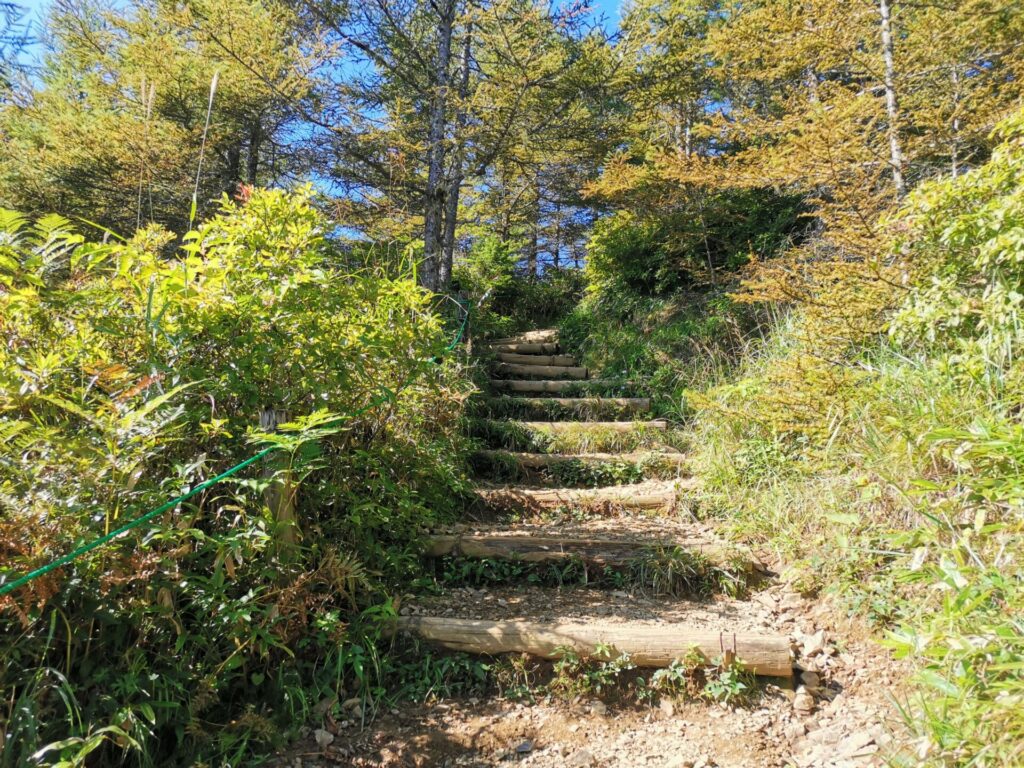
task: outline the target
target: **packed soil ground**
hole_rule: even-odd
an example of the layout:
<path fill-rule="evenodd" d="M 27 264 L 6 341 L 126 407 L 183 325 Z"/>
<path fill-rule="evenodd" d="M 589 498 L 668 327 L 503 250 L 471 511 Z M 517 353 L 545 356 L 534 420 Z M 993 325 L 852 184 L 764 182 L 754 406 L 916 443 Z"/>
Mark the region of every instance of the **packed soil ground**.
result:
<path fill-rule="evenodd" d="M 586 698 L 569 701 L 542 699 L 532 703 L 497 699 L 446 700 L 400 706 L 361 728 L 357 717 L 327 724 L 274 762 L 279 768 L 477 766 L 524 765 L 539 768 L 624 768 L 643 765 L 664 768 L 767 768 L 793 766 L 800 768 L 871 768 L 883 766 L 898 740 L 901 726 L 896 707 L 903 670 L 862 629 L 839 618 L 820 600 L 810 601 L 778 584 L 753 595 L 745 605 L 758 611 L 746 624 L 771 629 L 791 637 L 799 675 L 788 687 L 784 681 L 762 682 L 753 701 L 739 708 L 697 700 L 665 700 L 650 706 Z M 530 590 L 461 590 L 450 603 L 454 613 L 475 616 L 516 616 L 521 610 L 515 599 L 530 600 Z M 610 596 L 597 590 L 561 590 L 556 602 L 547 607 L 547 615 L 560 615 L 563 608 L 586 616 Z M 619 602 L 632 605 L 638 619 L 672 609 L 670 602 L 657 609 L 640 598 Z M 719 598 L 704 608 L 714 616 L 711 606 L 733 603 Z"/>

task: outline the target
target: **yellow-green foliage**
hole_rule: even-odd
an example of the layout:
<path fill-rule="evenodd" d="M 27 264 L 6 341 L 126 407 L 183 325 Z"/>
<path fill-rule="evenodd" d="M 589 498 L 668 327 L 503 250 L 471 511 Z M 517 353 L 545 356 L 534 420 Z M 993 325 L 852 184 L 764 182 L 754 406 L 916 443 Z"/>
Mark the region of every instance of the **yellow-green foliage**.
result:
<path fill-rule="evenodd" d="M 1002 125 L 1003 142 L 989 163 L 960 178 L 925 184 L 892 223 L 899 237 L 891 262 L 908 264 L 907 281 L 891 311 L 879 304 L 881 320 L 891 322 L 890 335 L 861 336 L 818 365 L 837 376 L 794 378 L 794 361 L 823 350 L 806 333 L 808 313 L 801 309 L 747 367 L 741 382 L 709 392 L 695 459 L 708 483 L 707 508 L 727 513 L 737 533 L 781 552 L 794 564 L 789 575 L 802 590 L 834 589 L 886 631 L 886 643 L 913 663 L 915 687 L 903 703 L 914 742 L 907 764 L 1019 766 L 1024 736 L 1024 571 L 1019 557 L 1024 529 L 1024 429 L 1020 421 L 1023 336 L 1019 314 L 1024 290 L 1024 147 L 1021 143 L 1024 114 Z M 779 403 L 791 403 L 791 409 L 772 414 Z M 790 421 L 816 427 L 795 430 Z"/>
<path fill-rule="evenodd" d="M 257 191 L 244 207 L 225 202 L 221 212 L 173 248 L 166 233 L 145 229 L 129 242 L 88 240 L 62 218 L 33 221 L 7 211 L 0 218 L 0 584 L 46 562 L 177 495 L 256 452 L 260 411 L 273 407 L 316 432 L 275 438 L 288 444 L 279 464 L 257 464 L 114 542 L 0 599 L 0 687 L 9 693 L 0 709 L 1 766 L 19 765 L 50 740 L 95 736 L 107 723 L 119 727 L 92 742 L 98 763 L 117 764 L 127 744 L 129 765 L 198 760 L 246 762 L 245 756 L 302 723 L 309 704 L 377 685 L 369 667 L 373 644 L 353 641 L 349 623 L 366 607 L 387 616 L 386 592 L 418 568 L 413 541 L 419 526 L 453 511 L 462 485 L 458 464 L 461 378 L 456 364 L 430 365 L 450 334 L 415 281 L 351 271 L 328 235 L 336 225 L 323 217 L 306 192 Z M 274 466 L 291 468 L 300 535 L 298 553 L 279 558 L 277 526 L 263 499 Z M 393 399 L 362 411 L 370 401 L 389 391 Z"/>
<path fill-rule="evenodd" d="M 238 183 L 267 183 L 298 171 L 300 162 L 289 140 L 295 117 L 282 101 L 304 98 L 311 86 L 299 73 L 315 67 L 316 46 L 303 45 L 295 36 L 299 22 L 295 10 L 276 0 L 220 0 L 214 3 L 128 3 L 112 8 L 103 3 L 79 2 L 50 4 L 45 18 L 48 53 L 18 99 L 6 99 L 0 110 L 0 205 L 31 213 L 53 211 L 78 216 L 128 234 L 142 222 L 156 222 L 181 234 L 189 225 L 189 202 L 195 190 L 202 215 L 214 215 L 218 198 L 225 191 L 233 194 Z M 213 82 L 216 86 L 209 129 L 203 130 Z M 202 168 L 196 166 L 205 142 Z"/>

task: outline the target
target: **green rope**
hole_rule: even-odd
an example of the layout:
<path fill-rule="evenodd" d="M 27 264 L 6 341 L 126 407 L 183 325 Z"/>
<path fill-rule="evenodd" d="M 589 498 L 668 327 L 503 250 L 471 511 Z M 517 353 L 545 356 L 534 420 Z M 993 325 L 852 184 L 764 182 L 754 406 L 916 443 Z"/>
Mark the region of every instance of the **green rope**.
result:
<path fill-rule="evenodd" d="M 275 445 L 264 449 L 222 473 L 201 483 L 189 491 L 134 519 L 101 537 L 80 546 L 48 564 L 35 569 L 9 583 L 0 586 L 0 596 L 7 594 L 41 576 L 65 565 L 87 553 L 107 544 L 127 532 L 151 520 L 227 478 L 237 473 L 282 447 Z M 420 362 L 410 375 L 393 390 L 385 389 L 384 393 L 357 410 L 341 415 L 330 423 L 335 423 L 364 414 L 384 403 L 395 399 L 396 395 L 407 387 L 417 378 L 426 364 L 437 364 L 460 343 L 465 332 L 469 317 L 469 310 L 460 302 L 463 318 L 457 333 L 441 355 Z"/>

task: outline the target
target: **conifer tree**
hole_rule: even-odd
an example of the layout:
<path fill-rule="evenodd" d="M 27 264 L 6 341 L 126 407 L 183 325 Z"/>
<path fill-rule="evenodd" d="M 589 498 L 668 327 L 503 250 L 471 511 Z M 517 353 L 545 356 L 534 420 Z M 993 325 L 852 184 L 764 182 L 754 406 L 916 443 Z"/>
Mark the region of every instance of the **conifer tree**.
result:
<path fill-rule="evenodd" d="M 292 36 L 293 16 L 284 6 L 258 0 L 228 0 L 206 3 L 136 2 L 126 7 L 109 7 L 86 0 L 57 0 L 51 10 L 46 29 L 47 50 L 37 86 L 26 98 L 2 108 L 0 127 L 6 141 L 0 157 L 0 204 L 31 212 L 55 211 L 78 215 L 125 234 L 151 221 L 181 232 L 188 224 L 193 193 L 201 213 L 224 193 L 235 194 L 240 183 L 254 184 L 283 179 L 303 169 L 286 140 L 295 116 L 278 93 L 289 90 L 301 98 L 304 86 L 295 73 L 305 56 Z M 272 81 L 255 76 L 245 64 L 223 50 L 222 39 L 262 62 Z M 205 117 L 216 84 L 208 130 Z"/>

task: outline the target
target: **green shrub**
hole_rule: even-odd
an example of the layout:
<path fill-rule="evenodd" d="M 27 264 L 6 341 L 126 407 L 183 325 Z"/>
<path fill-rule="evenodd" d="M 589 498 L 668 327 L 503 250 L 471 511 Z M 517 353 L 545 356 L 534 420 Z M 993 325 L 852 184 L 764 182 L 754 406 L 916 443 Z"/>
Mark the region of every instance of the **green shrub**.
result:
<path fill-rule="evenodd" d="M 901 302 L 890 314 L 890 338 L 870 337 L 846 346 L 844 356 L 817 362 L 829 376 L 816 381 L 792 365 L 812 355 L 814 340 L 803 334 L 799 313 L 776 329 L 777 336 L 741 367 L 737 381 L 706 393 L 694 459 L 706 481 L 705 512 L 727 518 L 737 534 L 778 552 L 794 565 L 786 575 L 801 591 L 832 590 L 886 633 L 886 644 L 911 665 L 913 686 L 900 702 L 913 746 L 895 764 L 1019 766 L 1024 735 L 1024 569 L 1019 561 L 1024 525 L 1024 434 L 1021 424 L 1024 337 L 1020 312 L 1024 287 L 1024 196 L 1024 114 L 1000 127 L 1004 142 L 990 162 L 956 179 L 934 181 L 920 187 L 892 222 L 900 237 L 890 261 L 904 261 L 909 284 Z M 803 432 L 785 427 L 798 409 L 822 429 Z M 764 403 L 791 403 L 790 414 L 768 413 Z"/>
<path fill-rule="evenodd" d="M 228 204 L 168 257 L 169 235 L 145 229 L 130 240 L 89 241 L 58 216 L 33 222 L 7 211 L 0 218 L 0 584 L 177 496 L 275 440 L 286 450 L 0 600 L 0 687 L 7 692 L 0 713 L 0 765 L 23 765 L 47 743 L 72 740 L 45 753 L 48 760 L 93 750 L 92 762 L 146 765 L 193 762 L 240 765 L 305 722 L 313 704 L 360 691 L 372 704 L 385 693 L 373 643 L 389 614 L 387 594 L 419 569 L 414 542 L 418 529 L 454 511 L 462 491 L 460 411 L 450 391 L 466 387 L 457 363 L 427 364 L 451 335 L 413 280 L 348 270 L 345 253 L 327 235 L 335 227 L 318 212 L 306 192 L 256 192 L 245 206 Z M 299 534 L 274 516 L 266 491 L 288 474 Z M 264 409 L 286 411 L 295 426 L 271 437 L 258 431 Z"/>
<path fill-rule="evenodd" d="M 586 274 L 589 285 L 599 293 L 641 297 L 666 296 L 713 282 L 734 272 L 752 258 L 769 258 L 793 240 L 802 237 L 807 224 L 802 220 L 803 206 L 798 198 L 778 195 L 770 191 L 753 189 L 722 192 L 699 199 L 684 198 L 678 206 L 670 206 L 654 215 L 641 215 L 621 210 L 595 224 L 587 250 Z"/>
<path fill-rule="evenodd" d="M 468 256 L 456 265 L 453 272 L 455 287 L 473 303 L 475 309 L 472 323 L 474 336 L 495 338 L 509 336 L 522 331 L 556 324 L 576 305 L 582 291 L 582 280 L 578 270 L 547 268 L 541 276 L 518 275 L 516 269 L 520 254 L 514 244 L 488 235 L 477 240 Z"/>

